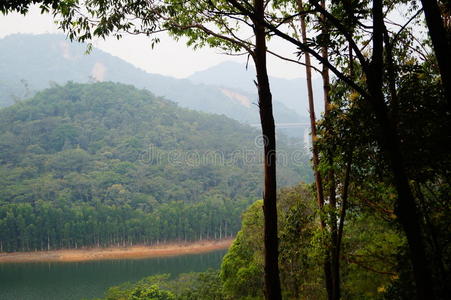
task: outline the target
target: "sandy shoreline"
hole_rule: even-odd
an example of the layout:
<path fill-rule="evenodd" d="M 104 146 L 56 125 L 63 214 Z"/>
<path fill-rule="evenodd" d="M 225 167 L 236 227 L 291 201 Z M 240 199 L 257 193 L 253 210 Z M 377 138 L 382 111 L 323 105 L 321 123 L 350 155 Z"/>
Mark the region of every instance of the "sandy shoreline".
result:
<path fill-rule="evenodd" d="M 227 249 L 231 244 L 234 239 L 226 239 L 214 241 L 201 241 L 190 243 L 183 243 L 163 244 L 151 246 L 135 245 L 137 246 L 123 247 L 97 248 L 44 251 L 30 252 L 0 253 L 0 263 L 42 262 L 74 262 L 100 260 L 115 259 L 133 259 L 159 257 L 175 256 L 187 254 L 193 254 L 204 253 L 216 250 Z"/>

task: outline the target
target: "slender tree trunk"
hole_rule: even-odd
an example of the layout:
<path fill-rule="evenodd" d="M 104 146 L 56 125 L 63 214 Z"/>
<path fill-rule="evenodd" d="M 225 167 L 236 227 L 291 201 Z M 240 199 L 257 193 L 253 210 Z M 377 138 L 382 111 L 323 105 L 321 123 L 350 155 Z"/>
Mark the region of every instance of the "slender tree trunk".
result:
<path fill-rule="evenodd" d="M 396 87 L 396 78 L 394 62 L 393 57 L 393 46 L 389 38 L 388 31 L 384 25 L 384 35 L 385 53 L 387 69 L 387 76 L 390 96 L 391 118 L 396 129 L 398 128 L 399 116 L 398 118 L 399 112 L 399 104 Z"/>
<path fill-rule="evenodd" d="M 337 257 L 338 251 L 337 225 L 336 208 L 336 186 L 335 173 L 333 167 L 333 157 L 334 149 L 329 149 L 327 152 L 327 159 L 330 169 L 325 180 L 329 185 L 329 198 L 330 216 L 329 220 L 330 224 L 330 240 L 331 244 L 330 255 L 330 267 L 331 295 L 329 295 L 329 299 L 336 300 L 340 298 L 340 289 L 339 266 L 339 257 Z M 323 82 L 324 106 L 325 117 L 329 116 L 330 106 L 330 79 L 328 67 L 324 64 L 322 64 L 322 71 L 321 73 Z M 324 60 L 328 62 L 328 51 L 327 46 L 321 47 L 321 55 Z M 326 22 L 325 16 L 321 15 L 323 26 L 321 31 L 324 36 L 328 36 L 328 31 L 325 26 Z M 329 125 L 326 129 L 329 135 L 333 135 L 333 129 Z M 325 1 L 321 0 L 321 6 L 325 9 Z"/>
<path fill-rule="evenodd" d="M 272 108 L 272 99 L 266 65 L 266 34 L 264 24 L 264 0 L 254 0 L 255 10 L 254 29 L 256 41 L 253 56 L 256 68 L 259 103 L 259 107 L 264 147 L 264 195 L 263 199 L 264 203 L 263 207 L 264 217 L 264 241 L 265 251 L 264 255 L 265 265 L 264 269 L 265 293 L 266 300 L 282 300 L 281 293 L 278 260 L 278 241 L 277 218 L 277 208 L 276 203 L 277 195 L 276 172 L 276 150 L 275 127 Z"/>
<path fill-rule="evenodd" d="M 342 209 L 341 211 L 339 223 L 337 237 L 337 244 L 338 246 L 336 250 L 337 252 L 335 256 L 340 257 L 342 237 L 343 237 L 344 226 L 344 222 L 346 215 L 348 203 L 349 188 L 350 180 L 350 175 L 352 163 L 352 149 L 348 154 L 344 181 L 343 185 L 342 198 Z"/>
<path fill-rule="evenodd" d="M 306 77 L 308 98 L 310 120 L 312 149 L 312 157 L 315 180 L 316 194 L 318 206 L 321 211 L 324 205 L 324 197 L 322 177 L 318 170 L 319 162 L 319 157 L 316 142 L 317 138 L 315 110 L 312 80 L 311 58 L 309 53 L 305 52 Z M 329 300 L 331 299 L 333 283 L 332 285 L 331 267 L 330 256 L 326 255 L 323 267 L 324 271 L 326 288 Z M 307 32 L 306 28 L 305 15 L 301 15 L 300 19 L 301 27 L 301 35 L 303 44 L 307 42 Z M 323 216 L 321 214 L 320 221 L 321 231 L 326 230 L 326 224 Z M 302 0 L 297 0 L 298 9 L 301 13 L 303 6 Z"/>
<path fill-rule="evenodd" d="M 366 71 L 367 79 L 367 86 L 371 98 L 369 99 L 380 127 L 380 136 L 382 148 L 391 167 L 398 196 L 396 203 L 396 213 L 407 236 L 414 273 L 418 299 L 435 299 L 432 287 L 432 277 L 428 265 L 426 257 L 424 241 L 421 232 L 421 227 L 419 221 L 419 216 L 414 198 L 404 168 L 403 158 L 401 154 L 399 137 L 397 135 L 396 130 L 388 116 L 388 111 L 384 100 L 382 80 L 383 80 L 383 31 L 384 27 L 382 7 L 383 7 L 382 0 L 373 0 L 373 53 L 372 62 Z"/>
<path fill-rule="evenodd" d="M 425 17 L 435 54 L 438 64 L 445 93 L 448 103 L 448 110 L 450 105 L 451 97 L 451 47 L 450 42 L 448 39 L 446 31 L 437 1 L 438 0 L 421 0 Z"/>
<path fill-rule="evenodd" d="M 340 266 L 340 256 L 341 250 L 342 240 L 344 229 L 344 221 L 345 221 L 348 204 L 348 199 L 350 180 L 350 175 L 352 163 L 353 150 L 351 145 L 351 150 L 345 154 L 346 163 L 346 167 L 344 179 L 343 188 L 341 195 L 341 201 L 342 199 L 341 207 L 341 211 L 338 223 L 338 227 L 336 235 L 336 245 L 334 253 L 334 256 L 336 260 L 336 268 L 335 270 L 337 278 L 337 282 L 339 282 L 340 278 L 339 270 Z M 350 78 L 354 79 L 353 52 L 351 47 L 349 47 L 349 68 Z M 338 297 L 341 297 L 341 290 L 339 285 Z"/>

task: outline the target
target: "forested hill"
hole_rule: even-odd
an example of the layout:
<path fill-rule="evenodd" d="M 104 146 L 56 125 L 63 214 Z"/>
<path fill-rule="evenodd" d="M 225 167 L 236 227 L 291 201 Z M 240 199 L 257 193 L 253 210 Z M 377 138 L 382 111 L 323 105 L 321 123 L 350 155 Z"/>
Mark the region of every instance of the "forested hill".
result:
<path fill-rule="evenodd" d="M 0 110 L 0 243 L 1 251 L 8 251 L 136 243 L 152 243 L 170 240 L 189 240 L 224 237 L 234 234 L 240 227 L 240 215 L 247 205 L 261 196 L 261 166 L 258 131 L 223 116 L 207 114 L 181 108 L 172 102 L 156 98 L 150 92 L 121 84 L 107 83 L 85 84 L 68 83 L 64 86 L 56 86 L 38 93 L 31 99 Z M 282 186 L 308 179 L 309 168 L 307 160 L 281 142 L 280 153 L 291 154 L 280 161 L 291 167 L 280 167 L 279 178 Z M 285 161 L 294 157 L 294 161 Z"/>
<path fill-rule="evenodd" d="M 37 91 L 48 87 L 51 82 L 63 84 L 69 81 L 84 83 L 95 81 L 110 81 L 131 84 L 140 88 L 146 88 L 156 95 L 164 97 L 184 107 L 210 113 L 223 114 L 238 121 L 250 123 L 259 123 L 258 107 L 252 103 L 257 102 L 256 93 L 249 93 L 238 90 L 233 87 L 220 87 L 203 84 L 196 84 L 186 79 L 178 79 L 160 75 L 148 73 L 119 58 L 95 48 L 89 55 L 84 54 L 87 48 L 86 44 L 72 43 L 65 39 L 65 35 L 46 34 L 42 35 L 32 35 L 21 34 L 8 36 L 0 40 L 0 107 L 10 105 L 32 95 Z M 274 105 L 275 120 L 279 122 L 299 122 L 303 120 L 294 110 L 289 109 L 275 98 Z"/>

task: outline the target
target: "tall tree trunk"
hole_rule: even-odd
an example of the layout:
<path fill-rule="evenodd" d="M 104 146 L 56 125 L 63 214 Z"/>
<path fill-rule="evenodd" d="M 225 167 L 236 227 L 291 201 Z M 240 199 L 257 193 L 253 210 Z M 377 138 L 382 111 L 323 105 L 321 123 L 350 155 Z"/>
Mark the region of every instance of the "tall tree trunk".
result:
<path fill-rule="evenodd" d="M 276 150 L 275 127 L 272 108 L 272 99 L 266 65 L 266 34 L 264 24 L 264 10 L 265 8 L 263 0 L 254 0 L 255 10 L 254 31 L 256 40 L 253 58 L 254 58 L 256 68 L 259 102 L 259 108 L 264 146 L 264 195 L 263 199 L 264 203 L 263 207 L 264 217 L 264 240 L 265 252 L 264 256 L 265 264 L 264 270 L 265 292 L 265 298 L 268 300 L 282 300 L 281 293 L 279 272 L 278 259 L 277 204 L 276 203 L 277 195 L 276 172 Z"/>
<path fill-rule="evenodd" d="M 319 164 L 319 159 L 318 148 L 316 144 L 317 137 L 316 122 L 314 99 L 312 83 L 312 71 L 310 53 L 305 52 L 306 77 L 309 109 L 311 132 L 312 152 L 312 157 L 315 180 L 316 194 L 318 206 L 321 211 L 324 205 L 324 195 L 322 177 L 318 170 Z M 326 254 L 323 267 L 324 271 L 326 288 L 329 300 L 331 299 L 333 286 L 332 281 L 331 268 L 330 255 Z M 307 43 L 307 32 L 306 28 L 305 15 L 302 14 L 300 18 L 302 43 Z M 323 216 L 321 214 L 320 221 L 321 231 L 326 230 L 326 224 Z M 302 0 L 298 0 L 297 3 L 299 12 L 303 12 L 303 5 Z"/>
<path fill-rule="evenodd" d="M 390 96 L 391 118 L 394 126 L 398 130 L 399 114 L 399 104 L 396 87 L 396 78 L 395 67 L 393 57 L 393 46 L 390 41 L 388 31 L 384 25 L 384 32 L 385 56 L 387 68 L 386 67 L 389 90 Z"/>
<path fill-rule="evenodd" d="M 385 102 L 383 92 L 383 71 L 384 67 L 383 58 L 383 35 L 384 25 L 382 7 L 382 0 L 374 0 L 372 9 L 373 17 L 373 55 L 371 63 L 365 72 L 367 77 L 367 85 L 370 96 L 370 101 L 380 128 L 380 133 L 381 145 L 385 155 L 391 167 L 398 196 L 396 203 L 396 213 L 405 232 L 408 241 L 414 273 L 418 299 L 434 299 L 432 285 L 432 277 L 428 266 L 418 213 L 413 195 L 404 168 L 403 158 L 400 149 L 400 141 L 395 128 L 388 116 L 388 111 Z"/>
<path fill-rule="evenodd" d="M 346 215 L 348 203 L 349 188 L 350 182 L 350 175 L 352 163 L 352 156 L 353 154 L 351 149 L 346 155 L 346 167 L 344 180 L 342 194 L 342 208 L 339 221 L 337 236 L 337 244 L 338 246 L 336 250 L 337 252 L 335 256 L 340 257 L 342 237 L 343 237 L 344 226 L 344 222 Z"/>
<path fill-rule="evenodd" d="M 329 299 L 336 300 L 340 298 L 340 283 L 339 268 L 338 245 L 337 225 L 336 208 L 336 186 L 335 173 L 333 167 L 333 155 L 335 150 L 330 148 L 327 152 L 327 160 L 330 167 L 326 179 L 329 186 L 329 198 L 330 216 L 329 220 L 330 224 L 330 241 L 331 245 L 330 254 L 330 265 L 331 295 L 329 295 Z M 329 116 L 330 108 L 330 81 L 329 70 L 326 64 L 322 64 L 322 71 L 321 73 L 323 82 L 324 106 L 325 117 Z M 326 26 L 326 19 L 324 15 L 321 15 L 321 19 L 323 24 L 321 31 L 324 36 L 329 36 Z M 329 57 L 327 45 L 321 48 L 321 57 L 327 62 Z M 329 125 L 326 129 L 329 135 L 333 135 L 333 129 Z M 321 0 L 321 5 L 325 10 L 325 1 Z"/>
<path fill-rule="evenodd" d="M 448 110 L 451 99 L 451 47 L 443 21 L 437 1 L 438 0 L 421 0 L 425 17 L 435 54 L 438 64 L 445 93 L 448 103 Z"/>

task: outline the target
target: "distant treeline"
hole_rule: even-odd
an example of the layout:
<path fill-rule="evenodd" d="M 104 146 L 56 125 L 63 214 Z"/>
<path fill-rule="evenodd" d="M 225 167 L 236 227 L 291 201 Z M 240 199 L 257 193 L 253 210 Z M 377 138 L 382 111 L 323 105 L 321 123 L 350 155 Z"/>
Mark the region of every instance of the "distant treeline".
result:
<path fill-rule="evenodd" d="M 25 251 L 83 247 L 90 246 L 126 246 L 136 244 L 156 244 L 171 241 L 189 241 L 207 239 L 220 239 L 234 235 L 240 229 L 240 215 L 249 203 L 244 201 L 240 202 L 226 201 L 219 199 L 209 199 L 203 202 L 187 204 L 180 202 L 172 202 L 160 205 L 153 212 L 146 212 L 139 208 L 134 208 L 129 205 L 120 206 L 116 205 L 62 202 L 58 203 L 40 200 L 35 203 L 18 203 L 0 206 L 0 214 L 2 218 L 0 225 L 0 251 Z"/>

